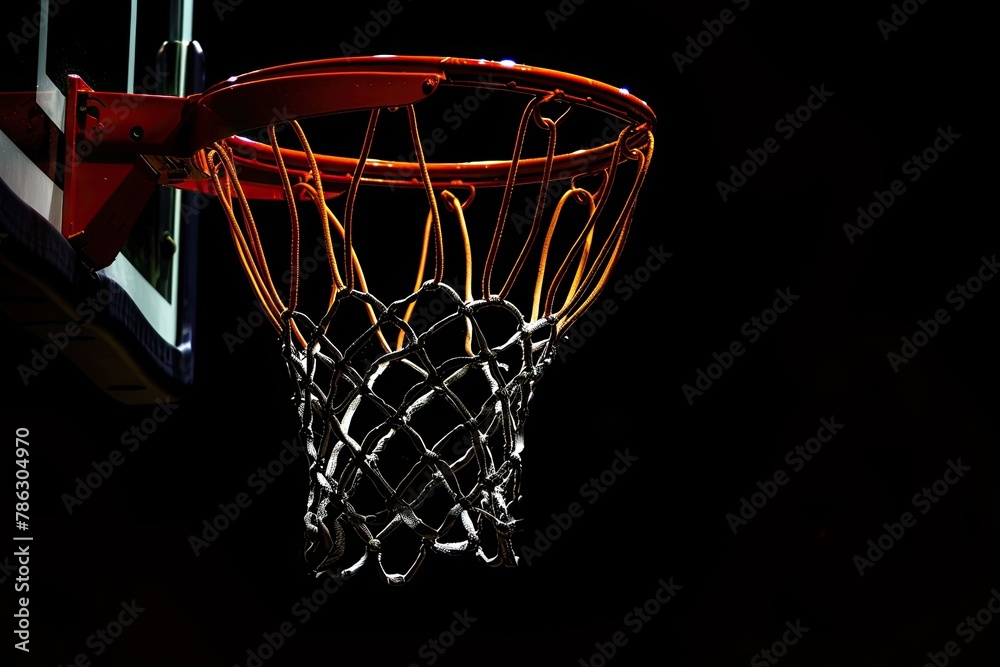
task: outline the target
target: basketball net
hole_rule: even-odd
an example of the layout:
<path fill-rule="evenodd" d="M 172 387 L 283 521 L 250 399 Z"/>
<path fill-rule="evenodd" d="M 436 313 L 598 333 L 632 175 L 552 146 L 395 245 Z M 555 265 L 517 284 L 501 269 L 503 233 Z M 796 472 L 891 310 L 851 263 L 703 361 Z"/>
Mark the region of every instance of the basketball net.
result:
<path fill-rule="evenodd" d="M 551 363 L 566 332 L 597 298 L 621 255 L 653 149 L 652 131 L 633 121 L 613 141 L 613 157 L 602 169 L 559 179 L 553 174 L 557 129 L 573 105 L 553 119 L 542 112 L 559 94 L 533 95 L 523 112 L 499 206 L 484 258 L 474 258 L 475 230 L 489 229 L 486 225 L 466 225 L 466 212 L 475 210 L 476 186 L 459 181 L 446 186 L 433 181 L 421 142 L 414 105 L 405 107 L 416 163 L 409 165 L 418 176 L 413 185 L 426 194 L 422 243 L 410 294 L 395 295 L 370 292 L 354 231 L 373 227 L 376 221 L 355 219 L 359 191 L 379 189 L 379 196 L 392 196 L 394 190 L 365 176 L 381 109 L 371 109 L 364 142 L 347 188 L 326 192 L 323 173 L 299 122 L 288 122 L 309 169 L 294 171 L 285 166 L 276 123 L 266 129 L 287 206 L 291 242 L 286 261 L 269 258 L 240 176 L 240 156 L 228 141 L 217 142 L 199 154 L 224 210 L 237 254 L 264 313 L 279 336 L 301 423 L 299 435 L 308 457 L 308 492 L 304 515 L 306 559 L 315 573 L 349 578 L 373 561 L 388 584 L 409 582 L 429 553 L 472 556 L 491 566 L 514 566 L 525 423 L 534 386 Z M 514 189 L 523 186 L 518 167 L 529 124 L 546 134 L 546 152 L 530 229 L 519 239 L 511 229 Z M 318 218 L 331 282 L 320 306 L 309 312 L 301 297 L 300 262 L 304 244 L 300 218 Z M 278 290 L 273 277 L 276 266 L 293 268 L 287 290 Z M 458 280 L 445 281 L 445 264 L 464 267 Z M 569 220 L 560 231 L 567 240 L 557 256 L 555 240 L 561 218 Z M 498 266 L 503 257 L 513 257 L 511 270 L 502 273 Z M 459 241 L 446 248 L 445 232 Z"/>

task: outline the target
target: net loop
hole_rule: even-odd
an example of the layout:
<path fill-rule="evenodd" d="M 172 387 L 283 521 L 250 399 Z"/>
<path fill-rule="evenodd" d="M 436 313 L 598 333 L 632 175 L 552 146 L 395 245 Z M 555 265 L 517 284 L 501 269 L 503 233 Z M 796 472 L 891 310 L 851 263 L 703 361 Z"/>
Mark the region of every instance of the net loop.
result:
<path fill-rule="evenodd" d="M 460 202 L 460 208 L 464 211 L 469 209 L 475 199 L 476 191 L 475 186 L 467 185 L 465 187 L 468 191 L 468 197 L 464 200 L 460 200 L 448 190 L 441 191 L 441 198 L 449 212 L 455 212 L 455 206 L 454 205 L 456 200 Z"/>
<path fill-rule="evenodd" d="M 556 89 L 555 91 L 542 97 L 532 111 L 532 117 L 535 123 L 538 128 L 546 131 L 556 127 L 565 119 L 570 112 L 571 108 L 568 104 L 564 104 L 563 110 L 555 119 L 542 115 L 541 111 L 543 106 L 555 101 L 560 101 L 565 102 L 565 94 L 562 90 Z"/>

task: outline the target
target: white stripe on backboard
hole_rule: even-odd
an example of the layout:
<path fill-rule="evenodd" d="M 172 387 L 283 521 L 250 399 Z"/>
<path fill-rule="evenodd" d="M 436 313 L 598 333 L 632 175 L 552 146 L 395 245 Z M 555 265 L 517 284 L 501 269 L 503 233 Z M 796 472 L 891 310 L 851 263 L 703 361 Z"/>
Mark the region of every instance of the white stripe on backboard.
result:
<path fill-rule="evenodd" d="M 62 217 L 63 191 L 22 152 L 7 135 L 0 131 L 0 179 L 26 204 L 61 231 Z"/>
<path fill-rule="evenodd" d="M 39 50 L 38 57 L 36 100 L 49 118 L 56 126 L 60 132 L 65 133 L 64 122 L 66 111 L 66 100 L 65 96 L 48 77 L 46 68 L 47 64 L 49 4 L 46 0 L 40 0 Z"/>

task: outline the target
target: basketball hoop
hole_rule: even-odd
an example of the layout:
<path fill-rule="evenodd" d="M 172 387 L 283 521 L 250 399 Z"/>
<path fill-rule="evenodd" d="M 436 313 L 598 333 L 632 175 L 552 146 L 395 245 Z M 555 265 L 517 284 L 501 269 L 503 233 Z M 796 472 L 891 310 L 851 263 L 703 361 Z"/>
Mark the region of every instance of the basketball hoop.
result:
<path fill-rule="evenodd" d="M 389 584 L 406 583 L 430 553 L 471 554 L 490 566 L 516 565 L 514 507 L 519 498 L 525 422 L 533 387 L 551 363 L 564 336 L 604 289 L 622 252 L 652 155 L 655 117 L 646 104 L 622 89 L 560 72 L 501 62 L 447 58 L 390 56 L 347 58 L 285 65 L 238 76 L 191 97 L 155 100 L 156 116 L 184 118 L 179 124 L 140 123 L 137 116 L 103 134 L 99 149 L 137 152 L 158 183 L 215 194 L 222 204 L 239 259 L 265 315 L 279 336 L 301 422 L 300 436 L 308 456 L 309 488 L 305 517 L 306 557 L 315 572 L 348 578 L 373 560 Z M 316 238 L 330 270 L 324 288 L 303 281 L 301 262 L 309 238 Z M 428 118 L 449 119 L 448 108 L 471 129 L 434 127 L 422 134 Z M 461 154 L 496 144 L 505 155 Z M 92 91 L 81 89 L 71 108 L 85 108 Z M 450 137 L 460 130 L 481 137 L 479 144 Z M 314 151 L 318 135 L 338 150 Z M 94 120 L 80 116 L 84 137 Z M 260 130 L 260 142 L 237 135 Z M 288 268 L 287 288 L 277 279 Z"/>

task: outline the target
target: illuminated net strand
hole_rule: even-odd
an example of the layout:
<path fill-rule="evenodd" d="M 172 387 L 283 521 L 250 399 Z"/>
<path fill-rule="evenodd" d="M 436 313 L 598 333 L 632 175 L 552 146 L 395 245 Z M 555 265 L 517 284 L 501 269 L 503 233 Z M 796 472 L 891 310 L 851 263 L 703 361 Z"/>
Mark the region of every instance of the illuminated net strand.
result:
<path fill-rule="evenodd" d="M 357 563 L 337 570 L 338 577 L 352 576 L 373 553 L 381 566 L 382 542 L 396 530 L 409 529 L 423 541 L 406 574 L 382 572 L 389 583 L 403 583 L 413 575 L 429 550 L 447 554 L 474 553 L 488 565 L 515 565 L 516 558 L 511 540 L 514 522 L 510 509 L 518 498 L 523 431 L 531 389 L 555 353 L 554 328 L 548 321 L 522 327 L 504 343 L 470 357 L 459 356 L 434 365 L 424 350 L 429 338 L 439 335 L 448 327 L 468 323 L 480 345 L 486 341 L 475 315 L 483 310 L 502 309 L 522 323 L 525 319 L 512 303 L 486 299 L 465 304 L 450 287 L 427 282 L 413 297 L 438 289 L 447 293 L 455 308 L 399 350 L 395 350 L 370 363 L 352 358 L 389 319 L 402 324 L 399 314 L 407 299 L 385 307 L 365 292 L 342 293 L 341 299 L 361 299 L 375 304 L 380 321 L 343 351 L 322 336 L 311 355 L 286 346 L 290 373 L 296 378 L 303 426 L 302 433 L 311 473 L 306 525 L 312 549 L 324 557 L 317 572 L 339 563 L 345 552 L 345 540 L 340 521 L 351 527 L 367 548 Z M 412 386 L 399 406 L 391 405 L 378 394 L 377 381 L 389 365 L 408 362 L 424 371 L 424 376 Z M 410 424 L 420 411 L 436 403 L 447 403 L 455 414 L 455 427 L 432 443 Z M 378 465 L 379 456 L 387 453 L 386 444 L 413 448 L 418 462 L 400 480 L 388 480 Z M 472 374 L 481 376 L 491 392 L 483 405 L 469 407 L 450 385 Z M 358 434 L 352 433 L 352 419 L 363 401 L 379 410 L 384 420 Z M 435 521 L 420 512 L 433 493 L 446 493 L 452 505 L 443 520 Z M 384 501 L 373 509 L 353 507 L 352 498 L 360 483 L 367 483 L 379 493 Z M 496 358 L 510 348 L 521 351 L 521 368 L 505 369 Z M 473 485 L 464 487 L 456 474 L 470 465 L 475 472 Z M 487 553 L 482 546 L 484 530 L 492 531 L 496 553 Z M 442 455 L 461 435 L 469 444 Z M 335 518 L 332 533 L 325 521 L 331 514 Z M 328 382 L 317 381 L 318 374 L 326 374 Z M 434 473 L 423 482 L 425 469 Z"/>
<path fill-rule="evenodd" d="M 387 583 L 404 583 L 412 577 L 430 550 L 448 554 L 473 553 L 489 565 L 517 564 L 511 537 L 514 525 L 510 509 L 517 499 L 524 424 L 532 387 L 554 355 L 559 337 L 589 306 L 606 283 L 621 253 L 654 144 L 649 131 L 643 150 L 626 149 L 630 127 L 620 133 L 611 163 L 594 193 L 573 182 L 554 207 L 542 244 L 530 318 L 505 299 L 540 235 L 555 149 L 556 129 L 568 112 L 553 120 L 540 114 L 542 106 L 555 96 L 533 97 L 523 113 L 496 227 L 482 276 L 483 299 L 472 300 L 472 259 L 463 210 L 474 200 L 474 188 L 464 204 L 447 191 L 436 193 L 428 173 L 413 107 L 406 107 L 414 148 L 429 204 L 416 291 L 387 307 L 369 292 L 353 244 L 353 207 L 373 139 L 379 109 L 372 110 L 361 154 L 346 197 L 343 225 L 327 206 L 319 168 L 298 122 L 291 123 L 309 161 L 311 177 L 295 184 L 290 181 L 271 125 L 269 136 L 289 207 L 292 234 L 291 263 L 297 267 L 300 235 L 296 201 L 304 194 L 319 210 L 331 272 L 330 306 L 317 324 L 298 309 L 298 282 L 295 270 L 287 305 L 275 288 L 249 204 L 241 187 L 230 149 L 221 142 L 205 153 L 205 161 L 224 209 L 241 263 L 272 325 L 282 334 L 284 356 L 296 393 L 309 467 L 309 490 L 305 518 L 307 555 L 317 574 L 326 572 L 345 578 L 357 573 L 373 554 Z M 517 166 L 530 119 L 549 133 L 546 162 L 531 230 L 499 294 L 492 296 L 491 280 L 517 179 Z M 438 195 L 456 216 L 464 239 L 466 281 L 463 296 L 444 283 L 444 255 Z M 563 207 L 570 202 L 586 205 L 589 217 L 544 290 L 550 243 Z M 640 162 L 626 202 L 600 247 L 593 247 L 594 234 L 615 179 L 618 165 L 627 158 Z M 358 300 L 367 310 L 370 328 L 342 350 L 326 336 L 336 313 L 347 300 Z M 420 537 L 418 552 L 406 573 L 391 573 L 381 566 L 383 541 L 402 528 Z M 416 300 L 432 290 L 444 290 L 456 307 L 419 335 L 408 324 Z M 456 416 L 455 426 L 435 443 L 430 443 L 410 424 L 414 416 L 434 402 L 449 404 Z M 399 434 L 405 436 L 419 460 L 401 480 L 389 481 L 379 467 L 379 458 Z M 390 405 L 374 388 L 378 379 L 390 365 L 404 366 L 420 376 L 400 405 Z M 465 325 L 467 342 L 460 354 L 435 366 L 426 353 L 426 342 L 457 322 Z M 490 348 L 476 315 L 492 307 L 505 310 L 517 324 L 506 343 Z M 489 386 L 489 397 L 472 411 L 449 386 L 468 375 L 479 375 Z M 453 504 L 443 520 L 435 523 L 419 513 L 432 495 L 445 492 Z M 362 403 L 372 406 L 385 418 L 362 433 L 352 432 L 352 421 Z M 355 508 L 351 500 L 362 482 L 375 489 L 382 500 L 381 508 Z M 348 534 L 346 526 L 363 542 L 364 552 L 354 564 L 344 565 Z M 470 445 L 450 459 L 439 452 L 461 432 L 469 438 Z M 496 357 L 512 348 L 520 351 L 520 369 L 505 369 Z M 335 257 L 331 228 L 344 241 L 343 274 Z M 463 489 L 456 473 L 475 465 L 475 484 Z M 374 362 L 366 361 L 361 351 L 376 339 L 383 352 Z M 481 543 L 488 528 L 495 538 L 495 553 L 486 553 Z M 423 283 L 425 260 L 433 252 L 433 278 Z M 556 309 L 557 291 L 569 279 L 562 305 Z M 418 481 L 426 469 L 434 471 L 426 483 Z M 402 494 L 413 491 L 416 499 L 404 502 Z M 456 523 L 464 539 L 453 540 Z M 392 332 L 396 334 L 396 348 L 389 347 Z"/>

